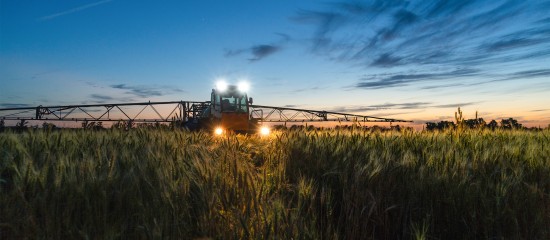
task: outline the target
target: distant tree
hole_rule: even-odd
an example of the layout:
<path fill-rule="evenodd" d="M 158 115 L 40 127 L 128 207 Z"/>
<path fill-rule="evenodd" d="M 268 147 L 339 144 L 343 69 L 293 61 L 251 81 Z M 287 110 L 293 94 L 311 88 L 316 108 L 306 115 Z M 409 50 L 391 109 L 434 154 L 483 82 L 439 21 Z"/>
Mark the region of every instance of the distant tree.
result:
<path fill-rule="evenodd" d="M 456 126 L 454 122 L 450 121 L 442 121 L 438 123 L 437 128 L 440 130 L 452 129 L 456 128 Z"/>
<path fill-rule="evenodd" d="M 44 122 L 42 125 L 42 128 L 45 129 L 50 130 L 55 129 L 58 127 L 55 124 L 51 123 Z"/>
<path fill-rule="evenodd" d="M 509 119 L 502 119 L 500 123 L 500 127 L 504 129 L 519 129 L 523 128 L 522 124 L 518 123 L 518 121 L 512 118 L 507 118 Z"/>
<path fill-rule="evenodd" d="M 91 122 L 86 121 L 82 122 L 82 128 L 85 129 L 97 130 L 104 129 L 102 122 L 96 122 L 92 121 L 92 122 Z"/>
<path fill-rule="evenodd" d="M 464 120 L 464 123 L 467 128 L 474 129 L 481 129 L 487 126 L 487 125 L 483 118 L 478 118 L 474 119 L 470 119 Z"/>
<path fill-rule="evenodd" d="M 431 122 L 426 122 L 426 130 L 431 131 L 433 131 L 437 129 L 438 125 L 437 123 Z"/>
<path fill-rule="evenodd" d="M 455 129 L 456 127 L 455 123 L 451 121 L 441 121 L 436 123 L 432 122 L 427 122 L 426 125 L 426 130 L 431 131 L 438 130 Z"/>
<path fill-rule="evenodd" d="M 475 118 L 473 119 L 462 120 L 464 127 L 471 129 L 481 129 L 485 128 L 487 124 L 483 118 L 479 118 L 478 116 L 478 112 L 476 110 Z"/>
<path fill-rule="evenodd" d="M 16 129 L 19 130 L 23 130 L 28 128 L 27 123 L 28 125 L 28 121 L 27 121 L 23 119 L 21 119 L 16 125 Z"/>
<path fill-rule="evenodd" d="M 290 130 L 301 131 L 306 130 L 306 127 L 303 125 L 292 125 L 290 128 Z"/>
<path fill-rule="evenodd" d="M 272 129 L 277 130 L 285 130 L 288 128 L 284 125 L 276 125 L 272 127 Z M 339 126 L 336 126 L 337 129 Z"/>
<path fill-rule="evenodd" d="M 539 126 L 537 127 L 532 127 L 528 128 L 524 127 L 524 129 L 531 131 L 541 131 L 544 129 Z"/>
<path fill-rule="evenodd" d="M 491 120 L 491 122 L 489 122 L 486 126 L 492 130 L 496 130 L 494 129 L 498 128 L 498 124 L 495 120 Z"/>
<path fill-rule="evenodd" d="M 111 128 L 114 129 L 124 130 L 126 128 L 126 124 L 125 121 L 117 121 L 116 123 L 112 124 Z"/>
<path fill-rule="evenodd" d="M 401 131 L 402 129 L 403 128 L 399 125 L 394 125 L 396 126 L 390 126 L 390 130 L 395 131 Z"/>

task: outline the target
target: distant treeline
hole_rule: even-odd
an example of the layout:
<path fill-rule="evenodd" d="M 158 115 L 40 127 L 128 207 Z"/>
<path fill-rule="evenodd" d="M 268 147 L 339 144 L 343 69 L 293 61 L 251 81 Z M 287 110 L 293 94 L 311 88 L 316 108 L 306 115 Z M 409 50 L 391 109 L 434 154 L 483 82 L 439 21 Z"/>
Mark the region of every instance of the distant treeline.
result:
<path fill-rule="evenodd" d="M 522 129 L 537 130 L 543 128 L 536 127 L 526 128 L 514 118 L 503 119 L 499 122 L 492 120 L 488 123 L 482 118 L 478 118 L 476 119 L 467 119 L 462 122 L 455 123 L 451 121 L 429 122 L 426 123 L 426 130 L 432 131 L 433 130 L 441 130 L 462 128 L 473 129 L 489 129 L 493 130 L 498 129 Z"/>
<path fill-rule="evenodd" d="M 508 130 L 515 129 L 522 130 L 520 129 L 529 130 L 541 130 L 544 128 L 536 127 L 526 128 L 514 118 L 503 119 L 499 122 L 492 120 L 488 123 L 482 118 L 478 118 L 477 111 L 474 119 L 464 119 L 460 107 L 455 114 L 455 122 L 449 121 L 441 121 L 436 123 L 432 122 L 426 122 L 426 130 L 431 131 L 436 130 L 459 129 L 488 129 L 492 130 L 501 129 Z M 550 128 L 550 125 L 547 127 Z"/>

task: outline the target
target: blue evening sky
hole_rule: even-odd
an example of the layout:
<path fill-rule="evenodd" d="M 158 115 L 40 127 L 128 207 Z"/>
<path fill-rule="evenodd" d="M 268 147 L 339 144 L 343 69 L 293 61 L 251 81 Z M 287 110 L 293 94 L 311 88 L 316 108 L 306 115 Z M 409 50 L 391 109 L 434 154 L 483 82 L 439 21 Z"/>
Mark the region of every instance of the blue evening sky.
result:
<path fill-rule="evenodd" d="M 185 100 L 206 101 L 217 80 L 222 78 L 229 82 L 249 81 L 252 88 L 249 93 L 256 104 L 338 111 L 414 120 L 418 123 L 451 119 L 458 106 L 462 107 L 466 118 L 473 118 L 476 111 L 486 120 L 512 117 L 527 125 L 546 126 L 550 123 L 550 1 L 444 1 L 408 1 L 390 0 L 368 1 L 220 1 L 126 1 L 122 0 L 20 1 L 0 0 L 0 108 L 19 106 Z"/>

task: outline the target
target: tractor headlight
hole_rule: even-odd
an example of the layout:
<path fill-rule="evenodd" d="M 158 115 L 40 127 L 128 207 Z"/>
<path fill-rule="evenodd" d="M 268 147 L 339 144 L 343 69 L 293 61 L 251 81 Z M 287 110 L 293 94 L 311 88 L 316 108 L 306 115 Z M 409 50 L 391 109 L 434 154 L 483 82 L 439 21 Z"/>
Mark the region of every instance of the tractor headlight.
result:
<path fill-rule="evenodd" d="M 260 128 L 260 133 L 262 136 L 266 136 L 270 134 L 270 129 L 268 127 L 264 126 Z"/>
<path fill-rule="evenodd" d="M 243 93 L 248 91 L 250 87 L 248 83 L 246 82 L 240 82 L 238 85 L 238 90 Z"/>
<path fill-rule="evenodd" d="M 224 131 L 223 128 L 219 127 L 217 127 L 214 132 L 216 136 L 217 135 L 222 135 Z"/>
<path fill-rule="evenodd" d="M 227 90 L 228 86 L 226 82 L 223 80 L 221 80 L 216 83 L 216 89 L 220 92 L 225 92 L 223 91 Z"/>

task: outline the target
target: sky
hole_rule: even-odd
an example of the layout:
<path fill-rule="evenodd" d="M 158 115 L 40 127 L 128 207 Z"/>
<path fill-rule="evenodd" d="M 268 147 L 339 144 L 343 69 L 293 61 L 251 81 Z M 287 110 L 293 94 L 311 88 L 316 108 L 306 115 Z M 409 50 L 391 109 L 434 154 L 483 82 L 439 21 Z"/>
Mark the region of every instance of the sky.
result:
<path fill-rule="evenodd" d="M 217 80 L 224 79 L 229 83 L 248 81 L 252 87 L 249 93 L 256 104 L 343 112 L 411 120 L 420 125 L 428 121 L 453 120 L 457 107 L 461 107 L 465 118 L 474 118 L 476 113 L 487 121 L 513 117 L 528 126 L 549 126 L 550 119 L 550 1 L 491 1 L 461 0 L 407 1 L 393 0 L 347 1 L 244 0 L 234 1 L 125 1 L 121 0 L 23 1 L 0 0 L 0 108 L 49 105 L 166 101 L 208 101 Z"/>

